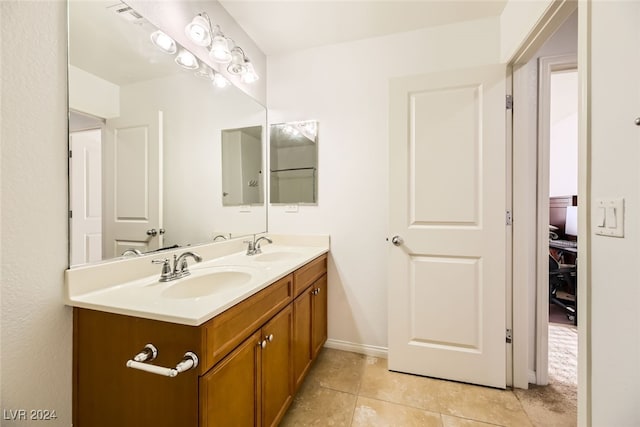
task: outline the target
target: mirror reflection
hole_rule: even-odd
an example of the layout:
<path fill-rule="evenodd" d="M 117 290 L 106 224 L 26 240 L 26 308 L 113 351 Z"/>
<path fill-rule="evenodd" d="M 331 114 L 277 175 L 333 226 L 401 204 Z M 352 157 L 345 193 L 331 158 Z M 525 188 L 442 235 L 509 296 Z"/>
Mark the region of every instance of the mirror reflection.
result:
<path fill-rule="evenodd" d="M 69 1 L 69 59 L 70 159 L 70 237 L 71 245 L 70 262 L 71 266 L 117 257 L 126 252 L 131 255 L 178 246 L 185 246 L 260 232 L 266 231 L 266 210 L 263 185 L 258 177 L 242 180 L 251 183 L 258 181 L 257 186 L 250 186 L 252 198 L 242 199 L 239 205 L 223 203 L 223 172 L 245 162 L 241 149 L 231 158 L 236 165 L 225 165 L 222 146 L 223 130 L 250 128 L 254 139 L 249 162 L 254 170 L 262 171 L 266 111 L 264 107 L 233 86 L 215 87 L 207 73 L 185 69 L 177 64 L 176 57 L 184 50 L 178 44 L 175 55 L 158 50 L 151 41 L 151 35 L 158 30 L 135 11 L 125 5 L 101 1 Z"/>
<path fill-rule="evenodd" d="M 222 130 L 222 170 L 223 206 L 229 206 L 263 204 L 262 165 L 262 125 L 237 129 Z"/>
<path fill-rule="evenodd" d="M 270 202 L 276 204 L 317 204 L 317 185 L 318 163 L 317 157 L 318 121 L 300 121 L 270 125 Z"/>

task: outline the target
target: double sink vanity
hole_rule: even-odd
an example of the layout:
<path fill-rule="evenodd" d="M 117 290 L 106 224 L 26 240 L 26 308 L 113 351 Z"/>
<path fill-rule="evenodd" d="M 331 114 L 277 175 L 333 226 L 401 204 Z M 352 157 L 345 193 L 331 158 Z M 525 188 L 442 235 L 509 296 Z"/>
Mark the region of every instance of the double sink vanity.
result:
<path fill-rule="evenodd" d="M 240 425 L 271 426 L 279 423 L 327 336 L 327 268 L 328 236 L 271 236 L 272 244 L 262 241 L 262 252 L 247 256 L 247 246 L 241 239 L 206 245 L 70 269 L 66 271 L 67 304 L 74 307 L 73 424 L 77 426 L 137 426 L 141 425 L 194 427 Z M 188 252 L 194 253 L 201 263 L 188 257 L 190 275 L 160 282 L 163 260 Z"/>

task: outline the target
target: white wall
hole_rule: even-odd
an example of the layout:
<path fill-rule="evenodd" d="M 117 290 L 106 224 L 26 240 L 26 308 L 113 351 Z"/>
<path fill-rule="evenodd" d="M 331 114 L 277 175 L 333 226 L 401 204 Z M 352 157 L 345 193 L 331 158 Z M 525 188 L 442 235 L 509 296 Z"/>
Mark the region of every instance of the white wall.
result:
<path fill-rule="evenodd" d="M 550 197 L 559 196 L 573 195 L 578 194 L 578 79 L 577 71 L 551 73 L 550 84 L 550 165 L 549 193 Z"/>
<path fill-rule="evenodd" d="M 212 238 L 215 233 L 230 233 L 234 235 L 261 232 L 266 229 L 266 214 L 264 206 L 252 206 L 248 212 L 241 212 L 238 206 L 223 207 L 222 203 L 221 134 L 222 129 L 234 129 L 249 126 L 264 125 L 266 121 L 266 111 L 263 107 L 245 94 L 232 87 L 216 88 L 204 79 L 198 79 L 189 73 L 182 73 L 169 77 L 142 82 L 121 87 L 122 115 L 127 116 L 129 108 L 140 108 L 139 100 L 144 100 L 144 107 L 163 111 L 164 121 L 163 178 L 165 245 L 192 243 L 200 243 Z"/>
<path fill-rule="evenodd" d="M 71 422 L 71 402 L 72 326 L 71 309 L 63 304 L 63 271 L 68 267 L 67 234 L 67 154 L 66 51 L 66 7 L 63 1 L 36 2 L 1 1 L 2 24 L 0 28 L 2 93 L 0 114 L 2 118 L 1 139 L 1 248 L 1 346 L 2 409 L 48 409 L 57 411 L 58 420 L 46 422 L 47 426 L 69 426 Z M 30 422 L 2 420 L 2 426 L 25 426 Z"/>
<path fill-rule="evenodd" d="M 640 55 L 639 51 L 640 35 L 640 2 L 608 2 L 592 1 L 590 18 L 591 32 L 591 80 L 590 85 L 591 125 L 591 186 L 592 208 L 599 198 L 625 197 L 625 238 L 596 237 L 590 230 L 591 248 L 590 315 L 591 397 L 592 426 L 640 426 L 640 291 L 640 198 L 640 128 L 633 123 L 640 114 Z"/>
<path fill-rule="evenodd" d="M 384 37 L 327 46 L 268 58 L 269 119 L 271 123 L 315 119 L 319 120 L 319 183 L 318 206 L 300 206 L 299 213 L 286 213 L 281 206 L 269 206 L 269 231 L 275 233 L 327 233 L 331 235 L 331 260 L 329 266 L 329 338 L 359 345 L 387 348 L 387 252 L 390 244 L 385 241 L 388 231 L 388 81 L 392 77 L 467 67 L 498 62 L 500 40 L 498 19 L 486 19 Z"/>
<path fill-rule="evenodd" d="M 119 86 L 78 68 L 73 66 L 69 66 L 69 103 L 69 108 L 87 113 L 93 116 L 109 119 L 120 116 L 120 97 Z"/>
<path fill-rule="evenodd" d="M 500 17 L 500 57 L 503 62 L 509 62 L 519 49 L 521 44 L 527 37 L 546 11 L 555 0 L 509 0 L 506 5 Z"/>

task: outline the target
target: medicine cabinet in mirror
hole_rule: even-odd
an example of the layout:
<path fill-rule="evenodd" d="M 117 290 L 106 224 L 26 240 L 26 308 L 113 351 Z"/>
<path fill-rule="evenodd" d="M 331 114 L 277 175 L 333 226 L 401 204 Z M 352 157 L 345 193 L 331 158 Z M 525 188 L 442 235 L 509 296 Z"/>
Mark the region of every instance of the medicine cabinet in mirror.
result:
<path fill-rule="evenodd" d="M 177 246 L 186 246 L 266 231 L 266 210 L 263 181 L 255 172 L 264 170 L 265 108 L 232 84 L 221 88 L 212 84 L 214 72 L 194 57 L 189 63 L 189 53 L 171 39 L 155 41 L 167 49 L 160 51 L 150 38 L 159 30 L 133 9 L 121 3 L 106 1 L 71 1 L 69 7 L 70 208 L 70 265 L 76 265 L 118 257 L 125 253 L 148 252 Z M 246 198 L 239 199 L 238 203 L 223 203 L 223 173 L 248 162 L 255 176 L 241 176 L 243 184 L 249 184 Z M 223 154 L 223 134 L 230 129 L 249 129 L 253 139 L 250 159 L 245 162 L 242 147 L 236 147 L 234 156 L 229 155 L 233 143 L 227 140 Z M 156 8 L 171 8 L 171 2 L 158 2 Z M 177 64 L 198 67 L 194 70 L 187 70 Z"/>
<path fill-rule="evenodd" d="M 318 137 L 318 121 L 299 121 L 270 125 L 270 202 L 274 204 L 317 204 L 318 153 L 317 147 Z"/>
<path fill-rule="evenodd" d="M 262 179 L 262 125 L 237 129 L 222 130 L 222 198 L 224 206 L 231 206 L 259 204 L 263 204 Z"/>

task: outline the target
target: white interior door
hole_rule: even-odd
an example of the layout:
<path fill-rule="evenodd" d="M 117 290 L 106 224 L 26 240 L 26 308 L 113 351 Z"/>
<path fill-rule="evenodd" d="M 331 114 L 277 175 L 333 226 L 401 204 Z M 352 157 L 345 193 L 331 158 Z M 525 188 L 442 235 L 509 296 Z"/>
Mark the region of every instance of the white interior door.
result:
<path fill-rule="evenodd" d="M 77 265 L 102 260 L 102 182 L 101 129 L 88 130 L 70 133 L 70 149 L 72 153 L 70 160 L 70 201 L 72 214 L 71 225 L 70 265 Z"/>
<path fill-rule="evenodd" d="M 120 256 L 126 249 L 133 248 L 144 252 L 162 247 L 162 235 L 161 192 L 162 185 L 161 172 L 162 132 L 162 111 L 148 111 L 140 108 L 137 112 L 115 119 L 107 120 L 106 125 L 104 173 L 105 182 L 104 215 L 104 249 L 106 257 Z"/>
<path fill-rule="evenodd" d="M 496 65 L 391 80 L 390 92 L 390 231 L 405 241 L 397 246 L 390 245 L 389 285 L 389 369 L 398 371 L 502 388 L 506 386 L 505 302 L 506 264 L 506 232 L 505 217 L 506 199 L 505 86 L 506 66 Z"/>

